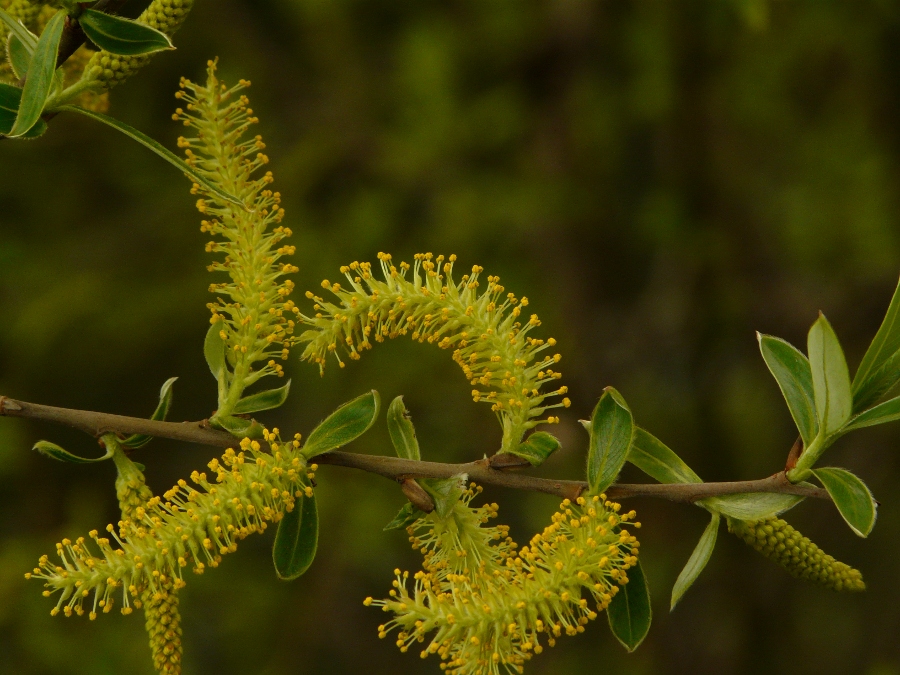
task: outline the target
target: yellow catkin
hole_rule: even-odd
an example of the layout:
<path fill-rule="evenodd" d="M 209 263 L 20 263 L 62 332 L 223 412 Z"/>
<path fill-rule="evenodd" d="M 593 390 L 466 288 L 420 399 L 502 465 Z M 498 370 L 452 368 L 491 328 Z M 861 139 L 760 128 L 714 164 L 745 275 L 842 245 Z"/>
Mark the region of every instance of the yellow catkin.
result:
<path fill-rule="evenodd" d="M 524 663 L 543 651 L 545 645 L 552 647 L 560 635 L 577 635 L 607 607 L 622 585 L 628 582 L 626 571 L 637 563 L 638 540 L 622 527 L 633 522 L 634 512 L 618 515 L 618 506 L 601 496 L 563 501 L 549 526 L 518 551 L 505 526 L 486 527 L 482 525 L 498 514 L 496 503 L 473 509 L 468 504 L 479 489 L 470 487 L 447 517 L 432 512 L 408 528 L 412 545 L 424 555 L 423 569 L 414 575 L 411 590 L 408 573 L 395 570 L 394 588 L 387 599 L 366 598 L 364 603 L 395 615 L 378 629 L 381 638 L 396 630 L 396 645 L 404 652 L 417 643 L 422 643 L 421 658 L 437 653 L 443 670 L 454 675 L 493 675 L 522 672 Z"/>
<path fill-rule="evenodd" d="M 773 517 L 765 520 L 751 521 L 729 520 L 728 524 L 729 530 L 755 549 L 787 570 L 792 576 L 814 582 L 836 591 L 864 591 L 865 585 L 860 572 L 826 554 L 814 543 L 799 532 L 783 519 Z"/>
<path fill-rule="evenodd" d="M 507 292 L 497 276 L 482 277 L 483 268 L 477 265 L 457 280 L 452 277 L 456 256 L 434 255 L 430 252 L 416 254 L 412 266 L 404 262 L 394 264 L 391 254 L 379 253 L 380 276 L 369 262 L 354 262 L 341 268 L 346 284 L 324 280 L 321 285 L 336 299 L 335 303 L 308 291 L 305 296 L 313 301 L 313 315 L 300 317 L 310 329 L 301 334 L 298 340 L 306 345 L 301 359 L 319 364 L 321 370 L 331 357 L 343 367 L 342 354 L 355 361 L 376 343 L 404 335 L 452 351 L 452 357 L 473 387 L 473 401 L 488 403 L 498 416 L 503 429 L 502 451 L 513 452 L 525 433 L 539 424 L 559 422 L 558 416 L 546 413 L 556 408 L 569 407 L 571 401 L 565 397 L 548 404 L 548 399 L 567 394 L 568 387 L 556 385 L 561 374 L 554 370 L 562 355 L 543 352 L 556 346 L 556 339 L 535 339 L 528 334 L 542 324 L 537 315 L 527 311 L 528 300 Z"/>
<path fill-rule="evenodd" d="M 250 83 L 244 79 L 228 88 L 216 77 L 216 61 L 209 61 L 206 84 L 198 84 L 182 78 L 176 98 L 185 106 L 177 108 L 173 118 L 185 124 L 185 136 L 178 138 L 178 146 L 184 149 L 187 163 L 211 183 L 238 198 L 244 206 L 236 206 L 195 183 L 191 193 L 200 195 L 196 206 L 204 216 L 200 230 L 217 238 L 208 242 L 206 252 L 223 254 L 207 268 L 211 272 L 227 274 L 230 280 L 210 285 L 210 291 L 218 296 L 217 301 L 208 305 L 212 313 L 211 323 L 220 327 L 219 335 L 225 343 L 228 390 L 219 408 L 234 404 L 245 388 L 266 375 L 284 376 L 283 368 L 275 359 L 285 360 L 294 341 L 293 335 L 299 310 L 289 297 L 295 282 L 285 276 L 298 272 L 298 268 L 284 260 L 295 252 L 295 246 L 284 243 L 292 231 L 281 224 L 286 212 L 280 205 L 282 195 L 269 189 L 274 179 L 271 171 L 261 171 L 269 160 L 263 151 L 266 147 L 260 134 L 249 138 L 247 131 L 258 122 L 243 91 Z"/>
<path fill-rule="evenodd" d="M 164 675 L 180 675 L 183 650 L 181 639 L 181 619 L 179 609 L 178 591 L 172 579 L 160 580 L 159 587 L 155 591 L 146 586 L 139 590 L 139 602 L 145 613 L 145 625 L 148 636 L 153 662 L 156 670 Z M 145 482 L 143 473 L 129 460 L 120 454 L 115 460 L 120 471 L 116 483 L 116 489 L 123 521 L 134 521 L 138 516 L 138 508 L 147 508 L 153 494 Z"/>
<path fill-rule="evenodd" d="M 94 54 L 84 71 L 84 78 L 101 83 L 105 89 L 109 89 L 123 82 L 149 62 L 153 54 L 145 54 L 133 56 L 114 55 L 106 51 L 101 51 Z M 154 0 L 140 16 L 137 21 L 156 29 L 171 37 L 179 29 L 193 5 L 193 0 Z"/>

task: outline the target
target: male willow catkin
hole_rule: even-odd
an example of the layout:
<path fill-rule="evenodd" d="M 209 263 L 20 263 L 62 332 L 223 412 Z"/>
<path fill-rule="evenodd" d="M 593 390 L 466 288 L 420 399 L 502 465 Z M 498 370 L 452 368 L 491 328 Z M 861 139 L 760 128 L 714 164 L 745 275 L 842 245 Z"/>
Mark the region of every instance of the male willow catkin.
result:
<path fill-rule="evenodd" d="M 397 629 L 397 645 L 404 653 L 414 643 L 426 643 L 419 655 L 423 658 L 435 653 L 442 659 L 441 669 L 456 675 L 496 675 L 502 671 L 521 674 L 524 662 L 543 651 L 542 639 L 551 647 L 562 633 L 573 635 L 584 631 L 584 626 L 606 608 L 621 585 L 627 583 L 627 570 L 636 564 L 639 542 L 622 527 L 633 522 L 634 511 L 619 516 L 619 505 L 606 500 L 604 495 L 563 501 L 551 524 L 518 552 L 505 527 L 482 527 L 498 511 L 496 503 L 473 509 L 468 504 L 481 489 L 472 486 L 445 518 L 434 511 L 408 527 L 411 543 L 424 554 L 423 569 L 414 575 L 412 593 L 408 587 L 409 573 L 398 570 L 388 600 L 366 599 L 364 604 L 378 606 L 395 616 L 379 628 L 380 638 Z"/>
<path fill-rule="evenodd" d="M 161 582 L 155 591 L 148 586 L 138 589 L 139 600 L 135 600 L 135 606 L 143 609 L 145 616 L 145 627 L 148 634 L 152 658 L 156 670 L 164 675 L 180 675 L 183 650 L 181 639 L 181 619 L 178 607 L 178 591 L 173 580 L 167 579 Z M 119 449 L 114 456 L 118 471 L 116 490 L 123 521 L 134 521 L 138 516 L 137 508 L 146 509 L 154 494 L 146 484 L 143 472 Z"/>
<path fill-rule="evenodd" d="M 488 402 L 501 420 L 503 430 L 502 451 L 513 451 L 526 431 L 541 423 L 556 423 L 560 419 L 552 415 L 540 419 L 548 410 L 571 405 L 568 397 L 551 404 L 546 399 L 567 394 L 565 386 L 546 391 L 562 375 L 552 369 L 561 359 L 561 355 L 541 356 L 544 351 L 556 345 L 556 340 L 531 338 L 527 334 L 541 323 L 537 315 L 523 316 L 529 301 L 506 292 L 496 276 L 487 276 L 487 287 L 479 293 L 483 268 L 475 266 L 457 282 L 452 278 L 456 255 L 415 254 L 413 267 L 404 262 L 395 267 L 390 254 L 378 253 L 383 280 L 377 278 L 369 262 L 355 262 L 341 268 L 349 287 L 326 280 L 320 285 L 337 297 L 337 305 L 307 291 L 307 297 L 314 301 L 314 315 L 301 318 L 311 328 L 298 337 L 306 346 L 301 358 L 324 366 L 330 355 L 343 367 L 340 352 L 355 360 L 375 343 L 407 334 L 417 341 L 432 343 L 443 349 L 453 349 L 453 357 L 473 387 L 472 400 Z"/>
<path fill-rule="evenodd" d="M 96 619 L 98 609 L 109 613 L 117 595 L 121 593 L 123 613 L 128 614 L 145 587 L 156 594 L 171 585 L 176 590 L 184 586 L 183 570 L 190 565 L 198 575 L 208 567 L 217 567 L 223 555 L 237 550 L 237 542 L 253 533 L 264 531 L 270 523 L 279 521 L 285 512 L 293 509 L 297 496 L 313 494 L 310 485 L 316 465 L 308 469 L 297 439 L 285 444 L 278 439 L 277 430 L 265 433 L 271 452 L 264 452 L 258 442 L 243 439 L 238 452 L 229 448 L 220 459 L 213 459 L 208 466 L 215 474 L 214 482 L 208 481 L 205 473 L 192 472 L 191 479 L 200 489 L 190 488 L 184 479 L 164 494 L 164 500 L 156 496 L 134 509 L 134 517 L 106 527 L 117 547 L 95 530 L 88 533 L 93 545 L 82 537 L 74 541 L 65 538 L 56 548 L 61 564 L 52 562 L 48 556 L 42 556 L 37 567 L 25 577 L 44 580 L 47 589 L 43 595 L 61 594 L 52 613 L 83 614 L 85 600 L 93 593 L 89 616 Z"/>
<path fill-rule="evenodd" d="M 864 591 L 865 585 L 860 572 L 826 554 L 814 543 L 799 532 L 783 519 L 773 518 L 755 521 L 728 520 L 729 530 L 763 555 L 783 567 L 794 577 L 809 580 L 836 591 Z"/>
<path fill-rule="evenodd" d="M 192 192 L 201 195 L 196 207 L 206 217 L 201 223 L 201 231 L 218 237 L 207 244 L 206 251 L 225 255 L 208 267 L 209 271 L 227 273 L 231 281 L 209 285 L 210 291 L 226 297 L 208 305 L 212 313 L 211 323 L 220 326 L 220 336 L 225 344 L 228 369 L 220 383 L 220 413 L 228 413 L 237 402 L 244 389 L 266 375 L 283 376 L 283 368 L 274 358 L 286 359 L 294 341 L 293 332 L 299 310 L 289 298 L 295 284 L 284 276 L 298 271 L 297 267 L 281 260 L 294 253 L 296 247 L 281 243 L 293 232 L 280 224 L 285 214 L 280 205 L 281 196 L 267 187 L 274 181 L 271 171 L 257 176 L 259 169 L 268 163 L 261 135 L 244 141 L 246 131 L 257 122 L 246 96 L 239 93 L 250 84 L 243 79 L 229 89 L 215 77 L 216 62 L 210 60 L 206 86 L 182 79 L 177 97 L 186 107 L 177 109 L 173 117 L 194 133 L 179 138 L 178 145 L 185 150 L 188 164 L 217 186 L 240 199 L 244 207 L 224 201 L 195 183 Z"/>

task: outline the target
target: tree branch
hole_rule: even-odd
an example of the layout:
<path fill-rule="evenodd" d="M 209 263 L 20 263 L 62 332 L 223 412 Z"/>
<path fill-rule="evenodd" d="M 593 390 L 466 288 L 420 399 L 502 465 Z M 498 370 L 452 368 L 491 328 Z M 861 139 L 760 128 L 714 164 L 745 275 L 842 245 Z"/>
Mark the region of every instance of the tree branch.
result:
<path fill-rule="evenodd" d="M 353 468 L 383 476 L 401 483 L 413 477 L 448 478 L 464 473 L 476 483 L 540 492 L 573 499 L 587 489 L 587 483 L 580 481 L 542 478 L 493 468 L 488 459 L 459 464 L 452 464 L 410 460 L 386 456 L 333 451 L 313 458 L 316 463 Z M 0 396 L 0 416 L 19 417 L 52 422 L 78 429 L 97 438 L 107 433 L 140 434 L 223 448 L 234 447 L 238 440 L 228 433 L 210 428 L 206 422 L 166 422 L 35 404 Z M 790 483 L 782 471 L 765 479 L 730 482 L 671 484 L 615 484 L 605 491 L 610 499 L 620 500 L 635 497 L 654 497 L 676 502 L 691 503 L 707 497 L 756 492 L 789 494 L 830 500 L 826 490 Z"/>

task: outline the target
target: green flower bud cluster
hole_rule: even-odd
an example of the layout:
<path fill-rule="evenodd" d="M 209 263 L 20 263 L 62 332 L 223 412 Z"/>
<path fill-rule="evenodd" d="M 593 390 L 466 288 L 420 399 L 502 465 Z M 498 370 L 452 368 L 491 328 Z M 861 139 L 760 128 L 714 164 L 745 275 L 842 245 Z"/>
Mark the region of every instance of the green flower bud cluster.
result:
<path fill-rule="evenodd" d="M 134 605 L 143 609 L 145 616 L 145 627 L 148 634 L 152 658 L 156 670 L 164 675 L 180 675 L 183 650 L 181 639 L 182 634 L 178 592 L 173 580 L 167 579 L 159 583 L 155 591 L 146 586 L 138 590 Z M 120 451 L 114 457 L 118 470 L 116 489 L 123 521 L 134 521 L 139 517 L 138 508 L 146 509 L 153 496 L 152 492 L 146 484 L 143 472 Z"/>
<path fill-rule="evenodd" d="M 337 297 L 337 303 L 328 302 L 309 291 L 306 296 L 314 302 L 314 316 L 301 318 L 312 328 L 301 335 L 299 341 L 307 343 L 302 359 L 318 363 L 321 370 L 332 355 L 342 368 L 341 350 L 354 360 L 373 343 L 409 334 L 416 341 L 432 343 L 443 349 L 453 349 L 453 357 L 473 387 L 472 400 L 487 402 L 498 415 L 503 428 L 502 450 L 508 451 L 517 446 L 525 432 L 541 423 L 557 423 L 560 418 L 551 415 L 539 420 L 548 410 L 571 405 L 568 397 L 549 405 L 546 399 L 568 393 L 565 386 L 542 392 L 562 376 L 553 369 L 562 357 L 538 355 L 557 344 L 555 339 L 536 339 L 526 335 L 541 323 L 536 314 L 524 314 L 529 300 L 506 293 L 497 276 L 487 276 L 487 288 L 480 292 L 482 267 L 476 265 L 456 283 L 452 277 L 456 255 L 435 257 L 432 253 L 416 254 L 413 267 L 404 262 L 395 267 L 390 254 L 378 253 L 383 280 L 377 279 L 369 262 L 355 262 L 341 268 L 349 287 L 323 280 L 321 286 Z"/>
<path fill-rule="evenodd" d="M 114 55 L 104 50 L 94 54 L 85 68 L 83 78 L 100 83 L 105 89 L 109 89 L 123 82 L 149 62 L 153 54 L 145 54 L 133 56 Z M 193 6 L 193 0 L 154 0 L 136 21 L 156 29 L 171 37 L 179 29 Z"/>
<path fill-rule="evenodd" d="M 496 504 L 473 510 L 468 505 L 477 490 L 469 490 L 446 518 L 433 512 L 409 528 L 414 548 L 421 549 L 425 557 L 423 569 L 415 574 L 412 591 L 408 588 L 409 574 L 398 570 L 388 600 L 365 599 L 364 604 L 378 606 L 396 616 L 378 629 L 381 638 L 398 629 L 396 645 L 404 652 L 415 642 L 425 642 L 429 633 L 435 633 L 419 655 L 423 658 L 436 653 L 443 661 L 440 668 L 455 675 L 497 675 L 501 672 L 522 673 L 524 663 L 543 651 L 542 641 L 552 648 L 560 634 L 575 635 L 584 631 L 585 625 L 603 611 L 627 579 L 626 571 L 637 563 L 638 541 L 621 526 L 634 519 L 634 512 L 618 515 L 619 505 L 605 500 L 605 495 L 563 501 L 551 524 L 517 553 L 505 528 L 482 528 L 480 524 L 497 514 Z M 487 542 L 501 540 L 496 546 Z"/>
<path fill-rule="evenodd" d="M 253 533 L 264 531 L 269 523 L 278 522 L 286 512 L 291 511 L 298 496 L 312 494 L 311 482 L 315 465 L 308 470 L 297 439 L 281 444 L 276 430 L 264 432 L 272 454 L 263 452 L 258 442 L 243 439 L 239 452 L 229 448 L 223 456 L 210 462 L 209 467 L 215 474 L 215 482 L 209 482 L 205 473 L 192 472 L 191 479 L 200 489 L 192 488 L 183 480 L 165 494 L 164 501 L 155 496 L 133 510 L 133 516 L 105 528 L 118 546 L 95 530 L 89 533 L 90 544 L 83 536 L 74 541 L 65 539 L 57 545 L 58 565 L 43 555 L 37 567 L 25 577 L 44 580 L 47 598 L 59 591 L 59 601 L 50 614 L 84 614 L 84 601 L 93 593 L 90 619 L 96 618 L 98 609 L 108 613 L 114 605 L 114 594 L 122 593 L 123 613 L 130 614 L 132 606 L 140 606 L 140 597 L 145 588 L 164 597 L 169 584 L 176 590 L 184 586 L 183 569 L 191 564 L 195 573 L 203 573 L 206 567 L 217 567 L 223 555 L 237 550 L 237 542 Z M 126 508 L 130 513 L 134 499 L 145 494 L 138 483 L 122 490 Z"/>
<path fill-rule="evenodd" d="M 864 591 L 865 585 L 860 572 L 826 554 L 814 543 L 799 532 L 783 519 L 773 518 L 756 521 L 744 521 L 729 519 L 728 524 L 729 530 L 755 549 L 787 570 L 792 576 L 814 582 L 836 591 Z"/>
<path fill-rule="evenodd" d="M 34 31 L 36 21 L 42 7 L 41 3 L 33 3 L 28 0 L 0 0 L 0 7 L 14 18 L 22 22 L 28 28 Z M 3 46 L 3 58 L 0 58 L 0 81 L 11 82 L 15 79 L 14 74 L 6 58 L 6 46 L 9 33 L 5 23 L 0 20 L 0 42 Z"/>
<path fill-rule="evenodd" d="M 43 8 L 43 3 L 33 2 L 29 0 L 4 0 L 0 2 L 0 8 L 4 9 L 10 16 L 21 21 L 28 29 L 33 29 L 38 16 Z M 9 31 L 2 22 L 0 22 L 0 36 L 5 38 Z"/>
<path fill-rule="evenodd" d="M 283 376 L 283 368 L 274 359 L 286 359 L 293 341 L 294 319 L 301 312 L 288 297 L 295 284 L 284 276 L 298 271 L 297 267 L 280 260 L 294 253 L 296 247 L 280 243 L 292 234 L 290 229 L 280 225 L 285 213 L 280 206 L 280 194 L 267 188 L 274 180 L 270 171 L 259 177 L 258 170 L 268 162 L 261 135 L 243 141 L 247 129 L 257 122 L 246 96 L 238 93 L 251 84 L 244 80 L 228 89 L 215 77 L 216 62 L 210 60 L 206 86 L 182 79 L 176 98 L 185 102 L 185 109 L 178 108 L 172 117 L 193 130 L 193 136 L 179 138 L 178 145 L 186 150 L 187 162 L 211 182 L 243 201 L 246 209 L 224 201 L 195 184 L 191 192 L 202 195 L 197 204 L 198 210 L 209 219 L 201 221 L 201 231 L 220 237 L 206 245 L 207 252 L 224 253 L 224 258 L 209 265 L 209 271 L 228 273 L 231 282 L 212 284 L 209 291 L 228 297 L 208 305 L 212 313 L 211 323 L 221 325 L 220 335 L 225 344 L 229 370 L 226 374 L 228 393 L 224 407 L 237 402 L 244 388 L 266 375 Z"/>

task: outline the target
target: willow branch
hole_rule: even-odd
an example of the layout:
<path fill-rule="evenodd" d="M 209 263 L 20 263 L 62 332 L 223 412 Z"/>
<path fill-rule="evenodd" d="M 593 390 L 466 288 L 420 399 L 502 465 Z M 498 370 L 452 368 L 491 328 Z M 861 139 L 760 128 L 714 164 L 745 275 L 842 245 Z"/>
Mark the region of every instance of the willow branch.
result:
<path fill-rule="evenodd" d="M 449 478 L 463 473 L 477 483 L 546 493 L 565 498 L 574 498 L 587 489 L 587 483 L 580 481 L 544 478 L 494 468 L 487 458 L 468 463 L 454 464 L 411 460 L 394 457 L 334 451 L 313 458 L 316 463 L 353 468 L 382 476 L 401 483 L 411 478 Z M 140 434 L 222 448 L 234 447 L 237 440 L 228 433 L 210 428 L 207 422 L 165 422 L 104 413 L 63 408 L 31 403 L 0 396 L 0 416 L 19 417 L 51 422 L 77 429 L 98 438 L 107 433 Z M 825 499 L 830 499 L 824 489 L 789 483 L 784 471 L 766 478 L 748 481 L 673 484 L 615 484 L 606 491 L 609 498 L 618 500 L 636 497 L 653 497 L 677 502 L 690 503 L 708 497 L 748 493 L 777 493 Z"/>

